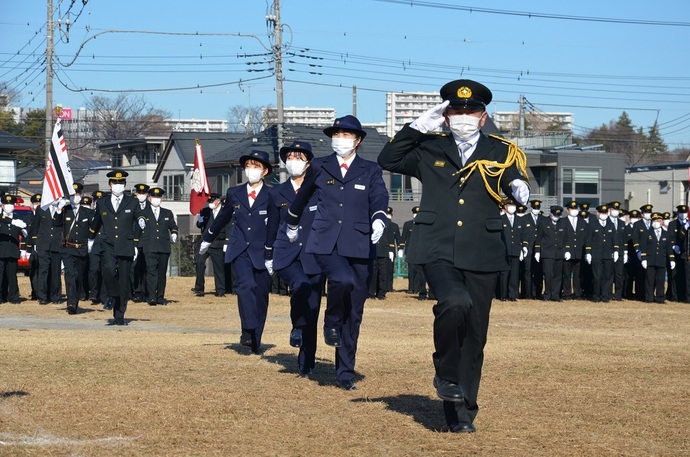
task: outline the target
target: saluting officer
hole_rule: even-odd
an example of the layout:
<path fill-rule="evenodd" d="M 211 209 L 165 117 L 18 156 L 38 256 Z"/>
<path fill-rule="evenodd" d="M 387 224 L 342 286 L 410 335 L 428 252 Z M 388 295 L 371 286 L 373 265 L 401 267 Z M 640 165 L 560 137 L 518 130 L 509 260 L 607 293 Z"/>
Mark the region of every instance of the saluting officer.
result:
<path fill-rule="evenodd" d="M 675 257 L 673 251 L 673 242 L 667 231 L 662 228 L 663 214 L 656 212 L 651 215 L 651 228 L 640 238 L 641 266 L 646 272 L 645 297 L 645 302 L 665 303 L 664 291 L 665 289 L 665 277 L 667 264 L 669 264 L 671 269 L 675 268 Z"/>
<path fill-rule="evenodd" d="M 7 282 L 7 301 L 16 304 L 20 303 L 20 297 L 17 279 L 17 265 L 20 254 L 19 245 L 19 240 L 21 236 L 27 236 L 26 230 L 27 224 L 22 220 L 13 216 L 16 197 L 11 195 L 2 195 L 2 213 L 0 217 L 0 278 L 5 278 Z"/>
<path fill-rule="evenodd" d="M 214 275 L 215 297 L 224 297 L 226 292 L 226 277 L 224 259 L 224 254 L 226 247 L 228 226 L 221 228 L 206 252 L 203 254 L 197 254 L 196 261 L 196 275 L 195 286 L 192 290 L 198 296 L 204 296 L 205 283 L 206 261 L 210 256 Z M 196 225 L 201 231 L 202 237 L 205 235 L 207 230 L 212 226 L 222 208 L 221 194 L 217 193 L 210 193 L 208 200 L 208 206 L 202 209 L 198 215 Z"/>
<path fill-rule="evenodd" d="M 133 261 L 138 254 L 136 245 L 141 230 L 138 224 L 138 218 L 141 212 L 138 201 L 134 197 L 124 195 L 127 172 L 116 168 L 107 174 L 112 195 L 98 199 L 94 216 L 90 226 L 90 233 L 89 248 L 92 249 L 94 237 L 100 233 L 103 262 L 103 274 L 108 295 L 112 299 L 113 315 L 114 319 L 109 321 L 107 325 L 129 325 L 124 318 L 131 292 L 130 273 Z"/>
<path fill-rule="evenodd" d="M 526 181 L 525 155 L 513 144 L 497 137 L 487 137 L 480 131 L 487 119 L 486 106 L 493 98 L 490 90 L 478 82 L 463 79 L 450 82 L 442 87 L 440 93 L 444 102 L 428 110 L 412 123 L 403 127 L 384 147 L 378 159 L 383 169 L 415 177 L 423 183 L 423 193 L 412 236 L 412 251 L 408 249 L 409 261 L 423 266 L 427 281 L 439 301 L 434 307 L 435 385 L 438 396 L 444 400 L 444 410 L 449 429 L 454 432 L 475 432 L 473 421 L 478 411 L 477 398 L 491 306 L 500 271 L 508 269 L 506 249 L 501 237 L 502 227 L 498 204 L 502 200 L 501 192 L 524 205 L 530 196 Z M 444 124 L 450 128 L 452 136 L 425 135 Z"/>
<path fill-rule="evenodd" d="M 145 298 L 150 296 L 147 292 L 147 282 L 146 278 L 147 272 L 146 260 L 146 255 L 142 248 L 144 243 L 141 238 L 137 244 L 138 254 L 133 264 L 131 272 L 132 292 L 132 301 L 137 302 L 143 302 Z M 150 186 L 143 183 L 134 185 L 134 192 L 139 204 L 139 209 L 143 212 L 149 205 L 148 199 Z"/>
<path fill-rule="evenodd" d="M 61 258 L 64 266 L 64 275 L 67 298 L 67 314 L 77 314 L 81 291 L 80 285 L 87 274 L 89 229 L 91 220 L 93 216 L 93 210 L 81 206 L 83 185 L 79 183 L 74 183 L 75 194 L 71 198 L 71 204 L 63 207 L 59 205 L 53 217 L 53 223 L 60 229 L 62 242 Z"/>
<path fill-rule="evenodd" d="M 149 296 L 145 299 L 150 306 L 160 305 L 166 305 L 165 293 L 167 281 L 167 269 L 172 245 L 177 241 L 178 233 L 178 228 L 172 211 L 160 206 L 165 191 L 159 187 L 155 187 L 148 190 L 150 204 L 141 211 L 139 218 L 139 224 L 143 232 L 140 239 L 146 260 L 146 289 Z"/>

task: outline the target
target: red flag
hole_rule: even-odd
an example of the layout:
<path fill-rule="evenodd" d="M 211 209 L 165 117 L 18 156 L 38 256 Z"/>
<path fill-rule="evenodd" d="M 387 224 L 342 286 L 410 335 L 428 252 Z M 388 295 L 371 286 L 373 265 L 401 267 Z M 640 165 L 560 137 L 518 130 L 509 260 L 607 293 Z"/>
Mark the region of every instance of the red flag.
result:
<path fill-rule="evenodd" d="M 194 167 L 191 178 L 190 212 L 192 215 L 197 215 L 206 204 L 210 195 L 208 183 L 205 170 L 204 160 L 200 143 L 197 140 L 194 163 Z"/>
<path fill-rule="evenodd" d="M 73 178 L 69 162 L 67 150 L 60 123 L 60 119 L 58 119 L 55 124 L 50 146 L 50 154 L 46 162 L 46 167 L 42 191 L 42 202 L 41 206 L 45 209 L 52 203 L 60 198 L 67 197 L 75 193 L 73 186 Z"/>

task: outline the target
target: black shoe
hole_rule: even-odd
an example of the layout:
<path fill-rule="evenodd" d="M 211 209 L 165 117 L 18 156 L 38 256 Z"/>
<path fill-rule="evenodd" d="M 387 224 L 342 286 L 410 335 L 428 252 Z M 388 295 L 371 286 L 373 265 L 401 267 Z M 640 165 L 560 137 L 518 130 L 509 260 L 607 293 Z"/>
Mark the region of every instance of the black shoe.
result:
<path fill-rule="evenodd" d="M 49 302 L 46 300 L 39 300 L 39 304 L 42 305 L 47 305 Z"/>
<path fill-rule="evenodd" d="M 11 300 L 10 303 L 15 304 L 20 304 L 21 302 L 21 300 Z"/>
<path fill-rule="evenodd" d="M 103 309 L 108 310 L 113 310 L 114 300 L 113 298 L 108 298 L 105 303 L 103 307 Z"/>
<path fill-rule="evenodd" d="M 248 347 L 252 347 L 252 339 L 251 332 L 243 329 L 240 338 L 240 345 Z"/>
<path fill-rule="evenodd" d="M 167 299 L 161 298 L 156 301 L 156 303 L 159 305 L 166 306 L 168 303 Z"/>
<path fill-rule="evenodd" d="M 470 423 L 455 423 L 448 426 L 448 431 L 452 433 L 473 433 L 477 431 L 474 425 Z"/>
<path fill-rule="evenodd" d="M 299 376 L 304 377 L 310 377 L 313 373 L 313 368 L 300 367 L 299 370 Z"/>
<path fill-rule="evenodd" d="M 290 346 L 294 347 L 299 348 L 302 346 L 303 337 L 302 336 L 302 329 L 298 328 L 293 328 L 290 334 L 290 338 L 289 340 Z"/>
<path fill-rule="evenodd" d="M 216 293 L 215 296 L 221 298 L 226 296 L 225 293 Z"/>
<path fill-rule="evenodd" d="M 128 325 L 127 321 L 124 320 L 124 318 L 115 318 L 117 319 L 107 320 L 109 321 L 105 324 L 108 326 L 114 326 L 112 325 L 121 326 L 126 326 Z"/>
<path fill-rule="evenodd" d="M 143 301 L 143 297 L 140 295 L 136 295 L 132 297 L 132 301 L 138 303 Z"/>
<path fill-rule="evenodd" d="M 67 305 L 67 313 L 71 315 L 77 314 L 77 306 L 73 305 Z"/>
<path fill-rule="evenodd" d="M 325 327 L 324 332 L 325 343 L 330 346 L 337 347 L 342 347 L 342 340 L 340 330 L 335 328 L 331 328 Z"/>
<path fill-rule="evenodd" d="M 155 299 L 151 298 L 150 298 L 145 301 L 151 306 L 156 306 L 157 303 Z"/>
<path fill-rule="evenodd" d="M 204 297 L 205 293 L 202 291 L 199 291 L 195 292 L 195 294 L 197 297 Z"/>
<path fill-rule="evenodd" d="M 434 387 L 436 388 L 438 397 L 446 401 L 455 402 L 464 402 L 464 394 L 462 388 L 458 385 L 442 379 L 435 375 L 433 382 Z"/>
<path fill-rule="evenodd" d="M 356 390 L 358 387 L 354 384 L 353 380 L 340 380 L 338 381 L 337 381 L 339 389 L 340 388 L 346 390 Z"/>

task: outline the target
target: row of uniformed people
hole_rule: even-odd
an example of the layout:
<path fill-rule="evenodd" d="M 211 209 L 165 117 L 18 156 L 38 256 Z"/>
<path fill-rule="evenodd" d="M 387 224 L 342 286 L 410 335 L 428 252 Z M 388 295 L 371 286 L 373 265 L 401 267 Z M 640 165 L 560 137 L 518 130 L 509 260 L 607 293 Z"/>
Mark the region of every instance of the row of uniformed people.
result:
<path fill-rule="evenodd" d="M 681 265 L 683 284 L 676 288 L 676 258 L 679 254 L 687 260 L 687 206 L 678 206 L 679 219 L 672 221 L 662 213 L 652 213 L 652 205 L 644 205 L 640 210 L 624 211 L 619 201 L 597 206 L 595 215 L 588 212 L 588 204 L 572 201 L 563 207 L 554 205 L 547 216 L 541 212 L 541 200 L 532 200 L 529 211 L 510 202 L 504 206 L 503 223 L 504 238 L 511 267 L 509 271 L 501 273 L 500 287 L 496 294 L 500 299 L 514 301 L 521 298 L 561 301 L 565 299 L 588 299 L 605 302 L 612 300 L 635 299 L 650 302 L 665 302 L 665 277 L 669 277 L 667 297 L 672 300 L 687 301 L 686 272 L 685 264 Z M 658 239 L 654 231 L 659 226 Z"/>

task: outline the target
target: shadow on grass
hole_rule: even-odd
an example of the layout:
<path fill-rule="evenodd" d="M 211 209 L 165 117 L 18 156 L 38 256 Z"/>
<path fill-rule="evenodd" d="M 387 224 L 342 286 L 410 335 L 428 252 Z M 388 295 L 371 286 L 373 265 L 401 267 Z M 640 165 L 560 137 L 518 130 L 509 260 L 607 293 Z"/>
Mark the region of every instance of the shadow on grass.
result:
<path fill-rule="evenodd" d="M 403 415 L 412 417 L 413 420 L 431 431 L 444 431 L 445 423 L 443 412 L 443 402 L 422 395 L 402 394 L 402 395 L 374 398 L 359 398 L 351 400 L 353 402 L 360 402 L 364 403 L 373 402 L 381 402 L 385 404 L 387 409 Z"/>
<path fill-rule="evenodd" d="M 0 399 L 3 399 L 13 397 L 27 396 L 29 393 L 25 391 L 20 390 L 18 391 L 12 391 L 0 392 Z"/>
<path fill-rule="evenodd" d="M 337 386 L 335 375 L 335 367 L 332 361 L 328 359 L 316 358 L 314 368 L 312 374 L 303 378 L 316 382 L 321 386 Z M 296 376 L 300 376 L 298 362 L 298 349 L 293 353 L 282 353 L 263 355 L 268 362 L 278 364 L 282 366 L 281 373 L 291 374 Z M 356 373 L 354 380 L 355 383 L 364 379 L 363 375 Z"/>

